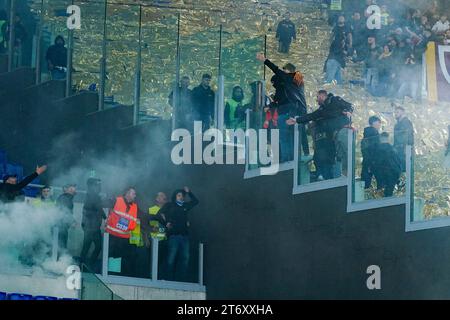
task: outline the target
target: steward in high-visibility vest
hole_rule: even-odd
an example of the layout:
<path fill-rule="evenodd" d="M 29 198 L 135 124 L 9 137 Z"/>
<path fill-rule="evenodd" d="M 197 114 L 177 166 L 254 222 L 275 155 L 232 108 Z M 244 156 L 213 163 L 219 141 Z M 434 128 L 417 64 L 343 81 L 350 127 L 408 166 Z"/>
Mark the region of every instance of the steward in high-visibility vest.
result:
<path fill-rule="evenodd" d="M 135 229 L 137 225 L 137 221 L 138 207 L 135 202 L 129 203 L 126 202 L 124 196 L 119 196 L 121 197 L 117 197 L 114 207 L 110 211 L 107 221 L 106 232 L 114 236 L 121 238 L 129 239 L 131 235 L 131 231 Z"/>
<path fill-rule="evenodd" d="M 148 209 L 149 216 L 148 222 L 147 222 L 150 228 L 150 235 L 152 238 L 156 238 L 161 241 L 167 239 L 166 235 L 166 231 L 163 222 L 164 218 L 158 215 L 159 211 L 163 205 L 167 202 L 167 197 L 163 192 L 159 192 L 156 196 L 155 201 L 156 204 Z M 141 221 L 138 219 L 136 227 L 131 233 L 130 239 L 129 243 L 138 247 L 141 247 L 145 245 L 145 242 L 143 238 L 144 234 L 141 229 Z"/>

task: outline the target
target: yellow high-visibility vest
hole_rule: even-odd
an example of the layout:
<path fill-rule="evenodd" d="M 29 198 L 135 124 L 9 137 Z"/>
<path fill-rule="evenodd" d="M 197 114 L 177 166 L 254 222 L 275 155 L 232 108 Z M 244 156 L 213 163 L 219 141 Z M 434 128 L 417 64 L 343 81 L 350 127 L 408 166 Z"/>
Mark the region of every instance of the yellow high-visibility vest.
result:
<path fill-rule="evenodd" d="M 162 227 L 158 221 L 152 221 L 151 220 L 150 225 L 154 230 L 159 230 L 156 232 L 151 232 L 151 237 L 153 238 L 157 238 L 160 240 L 165 240 L 167 239 L 165 229 L 163 225 Z M 160 207 L 156 206 L 156 205 L 150 208 L 149 209 L 149 214 L 152 215 L 157 215 L 160 209 Z"/>

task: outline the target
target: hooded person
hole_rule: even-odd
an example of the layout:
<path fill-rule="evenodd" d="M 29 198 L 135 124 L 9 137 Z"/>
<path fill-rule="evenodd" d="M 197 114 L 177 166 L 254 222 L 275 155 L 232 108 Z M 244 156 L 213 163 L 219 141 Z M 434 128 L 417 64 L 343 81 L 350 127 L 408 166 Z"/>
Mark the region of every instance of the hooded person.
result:
<path fill-rule="evenodd" d="M 189 188 L 185 187 L 184 189 L 180 189 L 175 191 L 172 196 L 171 201 L 163 206 L 158 213 L 158 215 L 164 215 L 166 223 L 168 241 L 167 268 L 167 275 L 168 280 L 173 280 L 176 270 L 177 280 L 186 280 L 188 266 L 190 253 L 189 250 L 189 221 L 188 212 L 194 208 L 199 202 Z M 178 259 L 180 269 L 175 270 L 175 266 Z M 185 202 L 186 196 L 189 196 L 190 200 Z"/>
<path fill-rule="evenodd" d="M 305 99 L 304 77 L 302 73 L 296 70 L 294 64 L 288 63 L 281 69 L 273 63 L 262 54 L 258 54 L 257 59 L 265 64 L 277 76 L 273 78 L 276 91 L 275 95 L 277 99 L 278 117 L 278 127 L 280 131 L 280 153 L 281 157 L 280 162 L 292 161 L 294 153 L 294 128 L 288 126 L 286 122 L 289 118 L 306 114 L 307 110 L 306 97 Z M 305 127 L 301 125 L 301 137 L 302 147 L 304 155 L 309 155 L 309 147 Z"/>
<path fill-rule="evenodd" d="M 225 114 L 224 116 L 226 128 L 232 129 L 241 128 L 246 128 L 242 126 L 242 120 L 240 116 L 239 111 L 243 106 L 244 94 L 243 89 L 239 86 L 234 86 L 232 93 L 232 98 L 227 101 L 225 107 Z"/>
<path fill-rule="evenodd" d="M 50 46 L 47 51 L 46 56 L 46 60 L 48 65 L 48 69 L 50 72 L 53 80 L 61 80 L 65 79 L 66 75 L 67 67 L 67 49 L 65 46 L 65 42 L 64 38 L 59 34 L 55 39 L 54 45 Z"/>

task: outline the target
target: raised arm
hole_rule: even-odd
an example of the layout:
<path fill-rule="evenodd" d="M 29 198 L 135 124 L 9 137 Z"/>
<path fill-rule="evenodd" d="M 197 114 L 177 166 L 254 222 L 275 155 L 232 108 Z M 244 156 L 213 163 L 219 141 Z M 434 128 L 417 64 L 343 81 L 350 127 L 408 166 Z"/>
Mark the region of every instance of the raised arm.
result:
<path fill-rule="evenodd" d="M 197 205 L 198 205 L 199 201 L 195 196 L 190 190 L 188 187 L 184 187 L 184 189 L 187 195 L 189 195 L 190 199 L 190 201 L 185 204 L 188 211 L 189 210 L 190 210 Z"/>

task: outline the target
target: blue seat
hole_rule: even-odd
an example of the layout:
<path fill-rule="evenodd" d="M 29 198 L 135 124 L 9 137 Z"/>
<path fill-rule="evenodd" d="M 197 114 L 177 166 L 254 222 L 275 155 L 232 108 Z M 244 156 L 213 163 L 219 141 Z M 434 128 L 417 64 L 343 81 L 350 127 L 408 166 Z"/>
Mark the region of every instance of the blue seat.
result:
<path fill-rule="evenodd" d="M 33 296 L 28 294 L 12 293 L 10 294 L 8 294 L 8 300 L 32 300 L 33 298 Z"/>
<path fill-rule="evenodd" d="M 7 293 L 5 292 L 0 292 L 0 301 L 3 300 L 7 300 Z"/>
<path fill-rule="evenodd" d="M 79 299 L 73 298 L 62 298 L 58 300 L 62 301 L 79 301 Z"/>
<path fill-rule="evenodd" d="M 35 300 L 58 300 L 58 298 L 57 297 L 47 296 L 36 296 L 32 299 Z"/>

